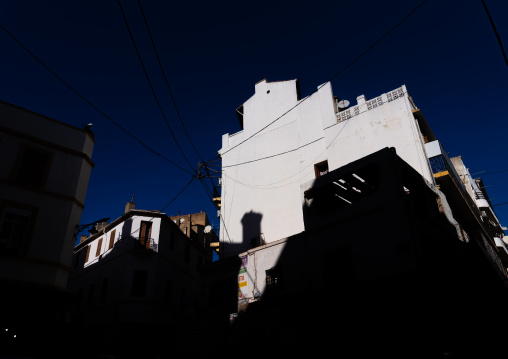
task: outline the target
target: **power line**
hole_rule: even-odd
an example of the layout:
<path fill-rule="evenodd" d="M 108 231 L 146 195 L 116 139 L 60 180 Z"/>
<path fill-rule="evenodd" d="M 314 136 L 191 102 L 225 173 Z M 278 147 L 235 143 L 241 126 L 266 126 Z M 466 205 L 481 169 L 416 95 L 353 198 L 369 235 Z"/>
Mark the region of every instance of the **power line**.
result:
<path fill-rule="evenodd" d="M 139 143 L 146 149 L 150 152 L 162 158 L 181 170 L 193 176 L 194 174 L 186 170 L 180 166 L 163 155 L 156 151 L 146 144 L 107 115 L 95 105 L 76 90 L 41 60 L 33 53 L 22 43 L 4 27 L 0 24 L 0 28 L 10 37 L 17 43 L 31 56 L 64 85 L 79 97 L 100 114 L 109 121 L 115 125 L 128 135 Z"/>
<path fill-rule="evenodd" d="M 487 6 L 484 0 L 480 1 L 482 2 L 483 6 L 488 17 L 492 28 L 495 34 L 502 53 L 506 64 L 507 64 L 508 67 L 508 59 L 506 54 L 502 43 L 501 38 L 496 28 L 493 20 L 491 16 Z"/>
<path fill-rule="evenodd" d="M 149 27 L 148 22 L 141 4 L 140 0 L 138 0 L 138 5 L 146 27 L 151 43 L 156 56 L 156 58 L 163 76 L 165 83 L 174 106 L 178 117 L 183 128 L 191 145 L 198 156 L 202 162 L 205 162 L 195 146 L 190 136 L 184 123 L 177 105 L 173 95 L 163 67 L 155 44 L 152 34 Z M 202 166 L 205 170 L 212 186 L 215 190 L 215 186 L 211 178 L 208 169 L 206 166 Z"/>
<path fill-rule="evenodd" d="M 501 203 L 492 205 L 493 206 L 497 206 L 504 205 L 508 204 L 508 202 L 503 202 L 505 203 Z"/>
<path fill-rule="evenodd" d="M 204 162 L 204 161 L 195 146 L 190 136 L 184 123 L 173 95 L 171 90 L 164 70 L 157 50 L 146 18 L 141 4 L 140 0 L 138 0 L 138 3 L 140 10 L 142 16 L 148 33 L 160 68 L 167 88 L 174 106 L 178 117 L 186 134 L 188 139 L 199 158 Z"/>
<path fill-rule="evenodd" d="M 341 74 L 347 69 L 355 63 L 362 57 L 371 50 L 380 42 L 387 36 L 392 32 L 406 20 L 422 6 L 427 0 L 424 0 L 415 8 L 401 20 L 383 35 L 372 44 L 364 51 L 343 68 L 324 83 L 318 87 L 318 90 L 330 82 Z M 247 141 L 267 128 L 290 112 L 305 101 L 313 95 L 310 95 L 299 102 L 294 106 L 277 118 L 256 132 L 240 142 L 223 153 L 221 154 L 223 155 L 229 152 Z"/>
<path fill-rule="evenodd" d="M 143 70 L 145 76 L 159 109 L 170 132 L 178 148 L 185 160 L 187 162 L 191 169 L 193 169 L 193 167 L 190 163 L 185 154 L 181 148 L 171 128 L 160 103 L 153 87 L 150 80 L 146 69 L 143 62 L 135 41 L 133 35 L 131 31 L 126 17 L 120 2 L 120 0 L 117 0 L 117 2 L 124 20 L 130 37 L 134 47 Z"/>
<path fill-rule="evenodd" d="M 260 158 L 244 162 L 226 166 L 221 167 L 224 168 L 228 168 L 246 164 L 275 157 L 292 152 L 296 151 L 300 149 L 316 142 L 322 139 L 324 139 L 324 137 L 320 137 L 320 138 L 314 140 L 296 148 L 279 153 Z"/>
<path fill-rule="evenodd" d="M 196 177 L 192 177 L 190 181 L 170 200 L 162 209 L 156 211 L 159 213 L 160 213 L 165 209 L 181 195 L 193 181 Z M 136 230 L 130 233 L 125 235 L 122 233 L 120 237 L 117 239 L 119 240 L 132 235 L 140 231 L 141 227 Z M 156 216 L 153 216 L 149 221 L 151 222 Z"/>
<path fill-rule="evenodd" d="M 495 171 L 491 172 L 487 172 L 483 171 L 472 174 L 473 175 L 479 174 L 482 173 L 482 176 L 492 174 L 504 172 L 508 172 L 508 169 L 503 170 Z"/>

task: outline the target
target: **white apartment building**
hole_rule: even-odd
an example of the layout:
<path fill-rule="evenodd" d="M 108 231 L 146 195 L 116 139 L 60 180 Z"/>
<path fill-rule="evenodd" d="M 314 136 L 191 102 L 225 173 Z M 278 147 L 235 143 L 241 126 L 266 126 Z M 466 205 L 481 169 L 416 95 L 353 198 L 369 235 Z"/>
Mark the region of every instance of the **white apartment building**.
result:
<path fill-rule="evenodd" d="M 130 335 L 134 341 L 140 327 L 146 328 L 150 332 L 165 333 L 195 315 L 203 297 L 199 283 L 199 270 L 206 260 L 205 249 L 203 244 L 186 236 L 177 224 L 165 214 L 158 211 L 134 209 L 134 203 L 129 202 L 123 215 L 108 224 L 104 223 L 98 226 L 98 232 L 83 240 L 75 247 L 72 271 L 69 281 L 69 290 L 78 295 L 78 302 L 73 315 L 75 328 L 85 334 L 95 338 L 98 348 L 119 350 L 130 347 L 134 342 L 124 345 L 123 340 L 129 342 Z M 124 338 L 120 342 L 111 338 Z"/>
<path fill-rule="evenodd" d="M 241 252 L 260 244 L 272 242 L 302 232 L 304 228 L 302 209 L 301 186 L 327 172 L 331 171 L 386 147 L 394 147 L 398 155 L 431 184 L 435 183 L 423 144 L 436 138 L 420 112 L 413 102 L 405 85 L 367 101 L 363 95 L 358 97 L 356 106 L 340 109 L 339 100 L 333 93 L 330 82 L 320 86 L 316 92 L 305 98 L 300 98 L 298 80 L 271 82 L 264 80 L 255 85 L 255 94 L 236 110 L 243 130 L 237 133 L 223 135 L 221 148 L 219 154 L 222 159 L 221 227 L 220 234 L 226 256 Z"/>

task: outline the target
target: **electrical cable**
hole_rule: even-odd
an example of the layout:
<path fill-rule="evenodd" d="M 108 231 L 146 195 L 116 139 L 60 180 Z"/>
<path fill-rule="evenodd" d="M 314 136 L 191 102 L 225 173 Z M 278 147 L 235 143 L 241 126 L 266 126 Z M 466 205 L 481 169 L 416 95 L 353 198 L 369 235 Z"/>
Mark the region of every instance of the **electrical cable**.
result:
<path fill-rule="evenodd" d="M 144 12 L 141 4 L 140 0 L 137 0 L 140 10 L 142 16 L 152 45 L 154 51 L 161 71 L 167 88 L 175 109 L 175 110 L 189 141 L 191 144 L 194 150 L 203 163 L 204 161 L 195 146 L 190 136 L 184 123 L 177 105 L 171 90 L 164 70 L 155 44 Z"/>
<path fill-rule="evenodd" d="M 19 45 L 31 56 L 45 68 L 49 72 L 64 85 L 95 110 L 101 115 L 139 143 L 146 149 L 150 152 L 162 158 L 181 170 L 193 176 L 195 176 L 194 174 L 183 168 L 163 155 L 153 149 L 137 137 L 123 127 L 107 115 L 95 105 L 76 90 L 41 60 L 33 53 L 22 43 L 4 27 L 0 24 L 0 28 Z"/>
<path fill-rule="evenodd" d="M 191 138 L 185 125 L 177 105 L 173 95 L 166 75 L 159 56 L 148 22 L 141 4 L 140 0 L 138 0 L 138 5 L 145 24 L 154 52 L 165 82 L 168 91 L 180 122 L 185 132 L 190 143 L 197 155 L 201 162 L 205 162 L 195 146 Z M 208 177 L 213 188 L 216 190 L 215 185 L 210 177 L 209 171 L 206 165 L 202 165 L 207 173 Z"/>
<path fill-rule="evenodd" d="M 378 39 L 359 55 L 348 64 L 335 74 L 328 80 L 324 83 L 318 87 L 318 91 L 324 86 L 330 82 L 341 74 L 347 69 L 355 63 L 362 57 L 371 50 L 380 42 L 392 32 L 406 20 L 422 6 L 427 0 L 424 0 L 415 8 L 401 20 L 389 30 Z M 271 122 L 243 140 L 220 155 L 223 155 L 227 153 L 244 143 L 264 130 L 293 110 L 295 108 L 312 96 L 311 95 L 299 101 L 299 102 L 284 113 Z"/>
<path fill-rule="evenodd" d="M 499 45 L 506 64 L 507 64 L 508 67 L 508 59 L 506 54 L 502 43 L 501 38 L 496 28 L 493 20 L 491 16 L 487 6 L 484 0 L 480 1 L 482 2 L 483 6 L 488 17 L 492 28 L 495 34 Z"/>
<path fill-rule="evenodd" d="M 192 177 L 190 181 L 170 200 L 164 207 L 157 211 L 159 213 L 160 213 L 165 209 L 181 195 L 194 180 L 197 177 Z M 122 238 L 130 236 L 136 233 L 141 229 L 139 227 L 138 229 L 126 235 L 123 235 L 122 233 L 121 237 L 118 238 L 118 240 L 122 239 Z M 156 216 L 153 216 L 149 221 L 151 222 Z"/>
<path fill-rule="evenodd" d="M 166 124 L 180 152 L 192 170 L 193 170 L 193 166 L 191 165 L 184 152 L 180 146 L 171 128 L 167 119 L 160 103 L 153 87 L 142 59 L 137 46 L 130 28 L 125 14 L 121 5 L 120 0 L 116 0 L 119 7 L 130 37 L 136 52 L 144 73 L 156 102 Z"/>
<path fill-rule="evenodd" d="M 505 203 L 501 203 L 492 205 L 493 206 L 497 206 L 504 205 L 508 204 L 508 202 L 503 202 Z"/>

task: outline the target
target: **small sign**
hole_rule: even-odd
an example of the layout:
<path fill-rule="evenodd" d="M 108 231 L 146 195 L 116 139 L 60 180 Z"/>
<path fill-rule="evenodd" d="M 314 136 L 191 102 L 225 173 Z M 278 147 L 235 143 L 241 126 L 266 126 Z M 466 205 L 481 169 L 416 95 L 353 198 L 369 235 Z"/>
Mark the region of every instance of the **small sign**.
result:
<path fill-rule="evenodd" d="M 244 282 L 239 282 L 239 287 L 246 287 L 247 285 L 247 281 L 242 281 Z"/>

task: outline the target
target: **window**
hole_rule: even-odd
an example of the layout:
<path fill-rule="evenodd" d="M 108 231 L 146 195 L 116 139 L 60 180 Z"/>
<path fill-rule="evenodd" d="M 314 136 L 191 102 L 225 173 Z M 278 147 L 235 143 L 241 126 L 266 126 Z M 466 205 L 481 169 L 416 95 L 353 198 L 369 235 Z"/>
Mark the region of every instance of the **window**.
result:
<path fill-rule="evenodd" d="M 147 271 L 140 270 L 136 270 L 133 274 L 132 287 L 131 295 L 136 298 L 141 298 L 145 296 L 146 295 L 147 275 Z"/>
<path fill-rule="evenodd" d="M 139 241 L 140 245 L 146 248 L 146 249 L 150 249 L 150 242 L 151 234 L 152 222 L 144 221 L 142 221 L 141 224 Z"/>
<path fill-rule="evenodd" d="M 98 241 L 96 252 L 96 257 L 100 256 L 101 253 L 102 243 L 103 238 L 101 237 Z"/>
<path fill-rule="evenodd" d="M 39 189 L 44 188 L 48 177 L 52 158 L 52 153 L 35 147 L 23 146 L 20 150 L 15 168 L 13 174 L 13 180 L 18 184 L 32 188 Z"/>
<path fill-rule="evenodd" d="M 269 289 L 274 289 L 279 288 L 281 287 L 282 277 L 282 268 L 280 267 L 275 267 L 268 270 L 266 270 L 266 287 Z"/>
<path fill-rule="evenodd" d="M 33 221 L 33 213 L 30 209 L 19 208 L 12 206 L 5 206 L 0 218 L 0 252 L 13 255 L 20 255 L 24 248 L 25 248 L 28 241 L 29 234 Z"/>
<path fill-rule="evenodd" d="M 112 249 L 114 245 L 115 236 L 116 232 L 116 230 L 113 230 L 110 235 L 109 245 L 108 249 Z"/>
<path fill-rule="evenodd" d="M 90 244 L 89 246 L 88 244 L 87 249 L 85 260 L 85 263 L 88 262 L 89 258 L 90 248 Z"/>
<path fill-rule="evenodd" d="M 315 177 L 317 178 L 328 173 L 329 169 L 328 168 L 328 164 L 327 160 L 324 161 L 314 165 L 315 171 Z"/>

